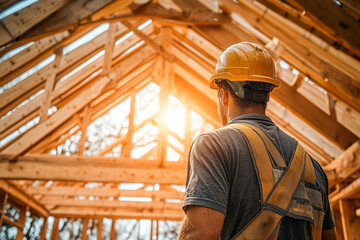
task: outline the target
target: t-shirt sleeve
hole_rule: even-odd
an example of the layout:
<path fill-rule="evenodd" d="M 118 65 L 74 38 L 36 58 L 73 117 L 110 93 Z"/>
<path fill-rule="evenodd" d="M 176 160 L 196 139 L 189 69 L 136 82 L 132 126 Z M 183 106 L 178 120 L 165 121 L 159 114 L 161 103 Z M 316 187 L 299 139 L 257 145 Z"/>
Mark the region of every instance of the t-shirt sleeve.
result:
<path fill-rule="evenodd" d="M 229 180 L 228 168 L 225 160 L 226 158 L 226 151 L 220 147 L 219 141 L 211 135 L 205 134 L 199 136 L 194 142 L 191 148 L 189 155 L 186 189 L 183 206 L 183 209 L 186 213 L 187 206 L 192 205 L 207 207 L 218 211 L 224 214 L 226 214 L 228 196 L 230 187 Z"/>

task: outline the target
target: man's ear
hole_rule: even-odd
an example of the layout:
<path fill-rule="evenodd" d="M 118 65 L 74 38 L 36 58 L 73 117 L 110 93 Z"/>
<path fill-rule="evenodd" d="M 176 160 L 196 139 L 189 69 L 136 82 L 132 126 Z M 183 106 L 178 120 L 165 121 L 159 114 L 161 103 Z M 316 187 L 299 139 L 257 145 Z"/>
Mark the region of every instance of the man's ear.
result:
<path fill-rule="evenodd" d="M 228 104 L 229 98 L 229 94 L 228 90 L 222 89 L 220 89 L 220 97 L 221 103 L 225 106 L 229 105 Z"/>

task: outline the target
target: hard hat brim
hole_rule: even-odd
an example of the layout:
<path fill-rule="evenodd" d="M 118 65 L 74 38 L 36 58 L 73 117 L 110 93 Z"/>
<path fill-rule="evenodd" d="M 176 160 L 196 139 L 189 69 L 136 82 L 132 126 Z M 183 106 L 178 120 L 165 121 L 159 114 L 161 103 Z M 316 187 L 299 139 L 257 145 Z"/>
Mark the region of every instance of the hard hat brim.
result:
<path fill-rule="evenodd" d="M 274 90 L 279 87 L 280 87 L 281 83 L 280 81 L 273 78 L 268 77 L 264 76 L 254 75 L 233 75 L 227 72 L 221 72 L 223 73 L 218 73 L 213 75 L 210 80 L 210 88 L 214 89 L 218 89 L 218 87 L 216 83 L 216 80 L 221 79 L 226 79 L 232 81 L 247 81 L 260 82 L 264 82 L 269 83 L 275 85 L 275 86 Z"/>

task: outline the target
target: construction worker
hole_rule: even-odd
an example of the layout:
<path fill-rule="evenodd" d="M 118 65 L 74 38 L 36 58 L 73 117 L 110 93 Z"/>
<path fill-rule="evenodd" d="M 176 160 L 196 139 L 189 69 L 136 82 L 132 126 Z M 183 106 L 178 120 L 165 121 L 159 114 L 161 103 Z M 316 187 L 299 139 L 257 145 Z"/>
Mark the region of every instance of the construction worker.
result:
<path fill-rule="evenodd" d="M 185 196 L 183 206 L 185 216 L 178 239 L 322 239 L 336 239 L 333 220 L 328 198 L 328 180 L 320 165 L 305 151 L 297 141 L 278 128 L 265 113 L 271 91 L 280 86 L 280 82 L 275 78 L 275 65 L 268 51 L 259 44 L 243 42 L 231 46 L 224 51 L 217 61 L 215 73 L 210 80 L 210 88 L 218 89 L 217 100 L 218 112 L 224 127 L 201 135 L 194 141 L 190 151 Z"/>

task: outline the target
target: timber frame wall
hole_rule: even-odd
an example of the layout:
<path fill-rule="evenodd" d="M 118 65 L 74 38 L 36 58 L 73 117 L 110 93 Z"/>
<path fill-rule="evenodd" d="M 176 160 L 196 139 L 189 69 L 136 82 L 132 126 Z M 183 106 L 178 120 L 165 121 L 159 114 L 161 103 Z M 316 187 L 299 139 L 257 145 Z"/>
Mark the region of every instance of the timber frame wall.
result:
<path fill-rule="evenodd" d="M 339 239 L 357 239 L 360 225 L 360 13 L 359 3 L 352 0 L 325 1 L 302 0 L 193 0 L 159 0 L 155 1 L 107 0 L 92 1 L 89 5 L 85 0 L 41 0 L 0 20 L 0 54 L 5 60 L 0 61 L 0 141 L 0 219 L 19 229 L 17 238 L 21 239 L 25 213 L 29 209 L 40 217 L 55 216 L 55 225 L 61 217 L 83 218 L 86 224 L 91 219 L 114 218 L 124 219 L 181 220 L 183 216 L 181 208 L 183 192 L 175 187 L 185 185 L 187 155 L 194 137 L 208 129 L 220 127 L 216 106 L 216 92 L 208 88 L 208 80 L 213 72 L 216 60 L 223 50 L 232 44 L 243 41 L 257 42 L 265 46 L 276 60 L 278 77 L 282 82 L 281 88 L 272 94 L 267 113 L 279 127 L 296 138 L 323 167 L 328 176 L 330 197 Z M 127 115 L 126 134 L 119 136 L 95 155 L 88 156 L 88 127 L 115 107 L 129 100 L 129 111 Z M 138 123 L 137 96 L 150 85 L 159 87 L 156 112 Z M 133 140 L 140 129 L 149 125 L 158 128 L 153 147 L 135 160 L 131 154 L 137 146 Z M 165 114 L 170 104 L 168 96 L 175 96 L 183 106 L 183 136 L 167 125 Z M 54 149 L 79 136 L 75 153 L 70 156 L 48 154 Z M 3 214 L 6 201 L 11 201 L 21 209 L 19 222 L 12 221 Z M 68 50 L 70 45 L 93 30 L 103 27 L 108 22 L 106 30 L 72 50 Z M 194 111 L 204 120 L 200 130 L 194 130 L 191 116 Z M 117 187 L 122 183 L 142 183 L 143 187 L 136 190 L 121 190 Z M 119 197 L 150 198 L 152 202 L 120 201 Z M 0 1 L 1 12 L 19 1 Z M 27 44 L 32 44 L 10 58 L 5 54 Z M 180 156 L 176 162 L 168 160 L 168 148 Z M 120 156 L 110 156 L 119 145 L 121 150 Z M 52 239 L 56 238 L 58 229 L 53 227 Z M 88 183 L 96 183 L 96 187 L 88 188 Z M 102 221 L 97 221 L 100 230 Z M 40 238 L 46 237 L 43 230 Z"/>

